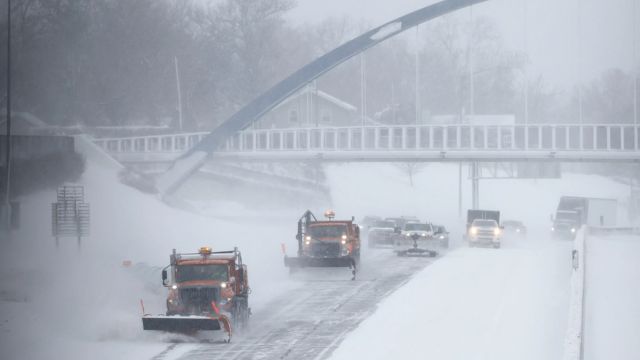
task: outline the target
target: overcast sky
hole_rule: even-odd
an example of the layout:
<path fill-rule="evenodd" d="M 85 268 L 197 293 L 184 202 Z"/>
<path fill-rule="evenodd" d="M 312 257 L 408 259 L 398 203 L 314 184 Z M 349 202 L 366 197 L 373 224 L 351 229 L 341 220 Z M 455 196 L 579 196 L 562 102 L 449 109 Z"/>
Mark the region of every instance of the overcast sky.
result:
<path fill-rule="evenodd" d="M 473 7 L 473 15 L 493 18 L 502 32 L 508 47 L 524 51 L 525 17 L 525 1 L 527 12 L 527 52 L 531 62 L 530 74 L 542 74 L 548 83 L 562 87 L 570 86 L 579 79 L 588 80 L 598 76 L 605 69 L 617 67 L 629 71 L 633 68 L 634 60 L 634 22 L 640 21 L 640 4 L 640 0 L 490 0 Z M 317 23 L 327 18 L 345 16 L 374 25 L 378 25 L 437 1 L 429 0 L 297 0 L 297 6 L 288 16 L 295 23 Z M 469 10 L 458 11 L 455 16 L 469 18 Z M 581 26 L 577 25 L 580 12 Z M 640 30 L 640 26 L 636 26 L 636 35 Z"/>

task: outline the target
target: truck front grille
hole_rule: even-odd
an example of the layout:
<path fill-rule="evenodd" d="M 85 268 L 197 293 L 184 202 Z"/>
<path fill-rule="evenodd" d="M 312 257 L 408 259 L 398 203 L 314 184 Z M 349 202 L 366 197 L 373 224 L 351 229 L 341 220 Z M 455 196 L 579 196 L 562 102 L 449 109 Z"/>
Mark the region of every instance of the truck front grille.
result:
<path fill-rule="evenodd" d="M 215 287 L 189 287 L 187 288 L 181 288 L 179 292 L 181 302 L 193 313 L 208 312 L 211 308 L 211 302 L 215 301 L 217 304 L 220 298 L 219 288 Z"/>
<path fill-rule="evenodd" d="M 320 242 L 320 241 L 312 244 L 311 248 L 310 255 L 314 257 L 340 257 L 340 244 L 336 242 Z"/>

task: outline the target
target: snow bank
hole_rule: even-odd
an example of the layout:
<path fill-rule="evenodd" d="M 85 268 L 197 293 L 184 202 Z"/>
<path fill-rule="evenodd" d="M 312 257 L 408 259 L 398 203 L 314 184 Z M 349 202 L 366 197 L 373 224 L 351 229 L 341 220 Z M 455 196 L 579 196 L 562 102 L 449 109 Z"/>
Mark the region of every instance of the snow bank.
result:
<path fill-rule="evenodd" d="M 631 360 L 640 358 L 640 286 L 640 263 L 638 259 L 640 252 L 640 236 L 620 236 L 598 237 L 589 236 L 587 240 L 585 301 L 584 338 L 584 360 L 601 359 Z"/>
<path fill-rule="evenodd" d="M 44 191 L 21 199 L 22 227 L 0 255 L 0 273 L 4 279 L 0 288 L 0 322 L 3 334 L 0 340 L 0 359 L 31 359 L 52 358 L 83 359 L 89 356 L 94 359 L 143 358 L 159 352 L 167 346 L 164 334 L 142 332 L 139 300 L 144 299 L 147 313 L 164 313 L 165 289 L 160 286 L 160 273 L 142 275 L 136 269 L 121 266 L 125 259 L 137 264 L 146 264 L 152 269 L 167 265 L 172 247 L 182 251 L 194 251 L 205 244 L 221 251 L 239 246 L 247 263 L 253 291 L 251 306 L 257 311 L 276 295 L 298 285 L 289 282 L 280 251 L 280 243 L 294 240 L 295 224 L 289 219 L 276 218 L 243 220 L 242 213 L 236 213 L 233 221 L 208 218 L 172 208 L 159 201 L 155 196 L 141 193 L 118 182 L 119 168 L 89 147 L 84 152 L 88 165 L 79 183 L 85 186 L 85 201 L 91 205 L 91 236 L 83 240 L 82 249 L 77 250 L 76 239 L 63 238 L 59 249 L 55 248 L 51 232 L 51 203 L 56 201 L 55 191 Z"/>
<path fill-rule="evenodd" d="M 490 249 L 466 248 L 455 250 L 425 269 L 407 284 L 380 304 L 378 311 L 351 334 L 332 356 L 332 360 L 360 358 L 373 359 L 399 358 L 404 359 L 557 359 L 562 355 L 564 330 L 566 325 L 566 314 L 570 265 L 567 260 L 570 244 L 566 242 L 545 242 L 541 246 L 533 248 Z"/>
<path fill-rule="evenodd" d="M 568 313 L 569 314 L 565 340 L 565 345 L 563 357 L 564 360 L 580 360 L 582 355 L 583 326 L 584 304 L 584 287 L 586 263 L 585 262 L 585 228 L 583 227 L 577 234 L 573 244 L 572 257 L 572 265 L 573 269 L 571 277 L 570 289 L 570 299 Z"/>

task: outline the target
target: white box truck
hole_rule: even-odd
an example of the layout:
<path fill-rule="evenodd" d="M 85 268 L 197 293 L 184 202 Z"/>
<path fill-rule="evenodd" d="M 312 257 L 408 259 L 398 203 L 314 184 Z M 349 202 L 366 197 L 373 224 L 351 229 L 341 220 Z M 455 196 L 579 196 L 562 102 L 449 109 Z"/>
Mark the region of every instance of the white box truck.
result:
<path fill-rule="evenodd" d="M 616 226 L 617 218 L 617 200 L 613 199 L 606 199 L 568 196 L 562 196 L 559 202 L 551 230 L 555 237 L 573 238 L 580 227 L 583 225 L 594 227 L 609 227 Z"/>

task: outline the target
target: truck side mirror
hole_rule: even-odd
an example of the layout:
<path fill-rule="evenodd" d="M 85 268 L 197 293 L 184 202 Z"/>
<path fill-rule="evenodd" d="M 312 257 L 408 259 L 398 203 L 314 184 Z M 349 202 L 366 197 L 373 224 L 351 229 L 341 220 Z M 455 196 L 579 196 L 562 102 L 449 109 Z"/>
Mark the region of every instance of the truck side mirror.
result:
<path fill-rule="evenodd" d="M 162 281 L 163 285 L 167 286 L 166 285 L 167 275 L 167 271 L 168 270 L 164 269 L 162 271 Z"/>

